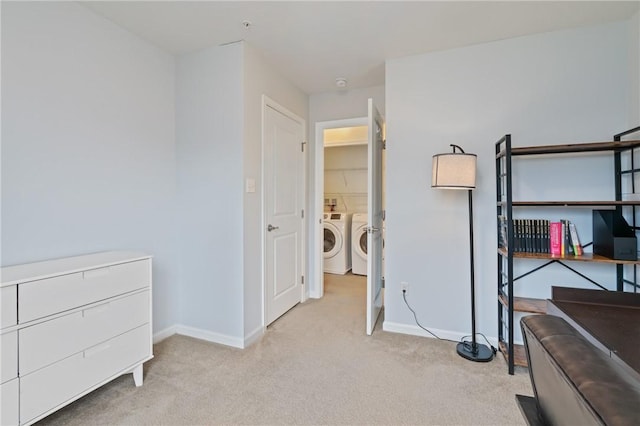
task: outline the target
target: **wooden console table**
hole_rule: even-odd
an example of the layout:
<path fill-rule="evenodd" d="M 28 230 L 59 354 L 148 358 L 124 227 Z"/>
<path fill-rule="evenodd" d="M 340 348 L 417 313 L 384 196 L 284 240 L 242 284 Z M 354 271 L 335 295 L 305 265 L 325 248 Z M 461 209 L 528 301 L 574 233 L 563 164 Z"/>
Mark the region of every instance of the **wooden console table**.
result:
<path fill-rule="evenodd" d="M 547 314 L 555 315 L 563 318 L 583 335 L 587 340 L 606 353 L 630 374 L 640 380 L 640 294 L 560 287 L 552 287 L 552 299 L 547 300 Z"/>

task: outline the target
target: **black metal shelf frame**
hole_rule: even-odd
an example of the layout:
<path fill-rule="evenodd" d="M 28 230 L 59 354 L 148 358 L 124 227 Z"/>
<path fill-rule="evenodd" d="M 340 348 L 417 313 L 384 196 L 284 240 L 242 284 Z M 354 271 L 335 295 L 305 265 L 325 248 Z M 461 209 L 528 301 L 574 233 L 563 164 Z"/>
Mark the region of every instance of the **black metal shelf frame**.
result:
<path fill-rule="evenodd" d="M 613 141 L 609 142 L 563 145 L 551 145 L 535 147 L 511 148 L 511 134 L 505 135 L 495 143 L 497 212 L 497 217 L 504 216 L 506 224 L 506 240 L 507 244 L 506 255 L 499 252 L 497 257 L 498 335 L 499 340 L 506 348 L 509 374 L 514 374 L 514 304 L 513 287 L 515 282 L 556 262 L 599 288 L 608 291 L 607 288 L 558 259 L 552 259 L 514 278 L 514 259 L 513 210 L 514 206 L 612 206 L 619 214 L 628 213 L 633 230 L 639 230 L 636 217 L 637 209 L 640 205 L 640 201 L 622 201 L 622 176 L 630 175 L 631 194 L 636 194 L 635 176 L 640 174 L 640 168 L 636 168 L 634 154 L 640 146 L 640 140 L 622 141 L 623 137 L 640 132 L 640 126 L 615 135 Z M 562 153 L 596 152 L 612 152 L 614 161 L 614 188 L 615 202 L 514 202 L 512 191 L 512 157 L 530 155 L 550 155 Z M 630 278 L 625 277 L 625 265 L 616 263 L 616 291 L 624 291 L 626 285 L 632 287 L 634 292 L 639 292 L 637 264 L 626 266 L 632 269 Z M 622 153 L 630 154 L 630 168 L 622 169 Z M 505 306 L 500 300 L 501 294 L 508 301 Z M 499 247 L 501 237 L 498 229 L 497 242 Z"/>
<path fill-rule="evenodd" d="M 630 175 L 631 194 L 636 194 L 636 175 L 640 174 L 640 168 L 636 168 L 635 163 L 635 147 L 627 151 L 630 157 L 630 165 L 628 169 L 622 169 L 622 156 L 623 150 L 617 150 L 614 155 L 614 171 L 616 174 L 615 184 L 616 190 L 616 200 L 622 200 L 622 180 L 623 176 Z M 622 265 L 618 265 L 621 270 L 618 274 L 618 290 L 623 291 L 625 284 L 632 287 L 635 294 L 640 290 L 640 285 L 638 285 L 638 265 L 633 265 L 632 272 L 632 279 L 626 279 Z M 627 217 L 630 217 L 631 224 L 631 228 L 637 233 L 640 228 L 637 223 L 638 205 L 633 205 L 629 206 L 616 206 L 617 213 L 625 214 L 625 208 L 631 211 Z M 615 142 L 622 142 L 622 138 L 629 135 L 640 132 L 640 126 L 639 126 L 617 134 L 613 138 Z"/>

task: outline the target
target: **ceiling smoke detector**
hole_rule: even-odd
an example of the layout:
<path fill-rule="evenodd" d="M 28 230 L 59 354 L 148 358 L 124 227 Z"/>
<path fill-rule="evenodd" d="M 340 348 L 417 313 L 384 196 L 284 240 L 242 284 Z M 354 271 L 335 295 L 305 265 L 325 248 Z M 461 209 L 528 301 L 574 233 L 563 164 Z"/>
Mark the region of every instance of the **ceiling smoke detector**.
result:
<path fill-rule="evenodd" d="M 347 79 L 345 78 L 336 78 L 336 86 L 339 88 L 346 88 L 347 84 Z"/>

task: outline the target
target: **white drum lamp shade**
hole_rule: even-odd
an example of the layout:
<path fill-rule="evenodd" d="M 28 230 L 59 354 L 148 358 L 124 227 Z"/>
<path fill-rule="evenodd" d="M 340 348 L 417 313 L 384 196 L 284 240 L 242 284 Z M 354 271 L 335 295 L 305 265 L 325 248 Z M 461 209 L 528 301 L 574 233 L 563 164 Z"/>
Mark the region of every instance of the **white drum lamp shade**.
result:
<path fill-rule="evenodd" d="M 432 187 L 446 189 L 475 189 L 476 185 L 476 172 L 477 156 L 474 154 L 460 153 L 446 153 L 433 155 L 432 176 Z"/>

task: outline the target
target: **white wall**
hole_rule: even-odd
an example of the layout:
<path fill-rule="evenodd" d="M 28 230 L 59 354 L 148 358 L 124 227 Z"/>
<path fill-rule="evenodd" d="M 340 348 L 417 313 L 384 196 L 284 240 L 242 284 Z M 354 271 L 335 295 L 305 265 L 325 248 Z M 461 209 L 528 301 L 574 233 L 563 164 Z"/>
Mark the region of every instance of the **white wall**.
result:
<path fill-rule="evenodd" d="M 285 80 L 243 43 L 207 49 L 177 58 L 172 57 L 75 3 L 3 3 L 2 8 L 2 249 L 2 265 L 6 265 L 103 250 L 124 249 L 141 250 L 154 255 L 154 332 L 163 337 L 175 331 L 235 346 L 245 346 L 246 337 L 262 326 L 260 193 L 244 194 L 244 176 L 255 176 L 260 188 L 261 164 L 261 95 L 265 93 L 306 119 L 308 115 L 308 98 Z"/>
<path fill-rule="evenodd" d="M 247 43 L 239 43 L 207 49 L 178 57 L 176 111 L 181 269 L 181 320 L 177 332 L 243 348 L 262 335 L 263 319 L 262 256 L 262 94 L 267 95 L 303 118 L 307 118 L 308 98 L 285 80 Z M 243 184 L 247 178 L 256 179 L 256 193 L 246 193 Z"/>
<path fill-rule="evenodd" d="M 324 148 L 324 198 L 336 199 L 335 211 L 346 211 L 351 213 L 367 211 L 368 173 L 367 174 L 368 164 L 367 145 L 354 145 Z M 327 212 L 329 206 L 325 205 L 325 209 Z"/>
<path fill-rule="evenodd" d="M 363 117 L 367 117 L 367 102 L 369 98 L 373 98 L 381 114 L 384 115 L 385 109 L 385 86 L 373 86 L 375 87 L 347 90 L 338 90 L 329 92 L 312 94 L 309 98 L 309 109 L 310 119 L 315 126 L 316 122 L 336 120 L 351 118 Z M 309 136 L 313 137 L 315 133 L 311 132 Z"/>
<path fill-rule="evenodd" d="M 154 331 L 175 323 L 177 317 L 174 230 L 175 207 L 174 98 L 174 61 L 172 57 L 75 3 L 67 2 L 2 2 L 2 266 L 106 250 L 131 249 L 153 254 L 154 293 Z"/>
<path fill-rule="evenodd" d="M 243 153 L 243 49 L 240 43 L 210 48 L 179 57 L 177 62 L 176 107 L 177 177 L 179 197 L 178 201 L 181 292 L 180 305 L 182 333 L 188 334 L 236 346 L 243 346 L 243 249 L 242 245 L 243 225 L 242 169 Z"/>
<path fill-rule="evenodd" d="M 449 144 L 454 143 L 478 155 L 478 185 L 474 193 L 474 209 L 478 332 L 497 337 L 495 163 L 494 144 L 503 134 L 512 133 L 514 146 L 607 140 L 620 131 L 627 129 L 630 105 L 628 67 L 628 21 L 594 27 L 542 34 L 388 61 L 386 69 L 387 149 L 387 192 L 385 329 L 420 334 L 412 316 L 402 300 L 400 281 L 410 284 L 408 297 L 422 324 L 441 332 L 444 337 L 456 339 L 470 332 L 470 315 L 467 198 L 464 192 L 430 189 L 431 161 L 433 154 L 450 151 Z M 515 190 L 524 199 L 613 198 L 612 160 L 587 155 L 582 161 L 570 160 L 568 166 L 540 159 L 521 165 Z M 542 280 L 546 292 L 549 284 L 565 283 L 565 276 L 555 269 L 552 282 Z M 590 224 L 579 214 L 579 230 L 590 235 Z M 562 217 L 572 213 L 554 211 L 546 214 Z"/>
<path fill-rule="evenodd" d="M 247 43 L 242 43 L 244 55 L 244 89 L 243 93 L 244 109 L 244 139 L 242 177 L 244 182 L 247 178 L 256 179 L 256 193 L 243 193 L 243 247 L 244 265 L 243 269 L 244 293 L 244 333 L 245 339 L 249 344 L 258 331 L 262 330 L 263 317 L 262 260 L 262 240 L 264 233 L 262 218 L 262 96 L 265 95 L 308 122 L 308 96 L 282 77 L 262 56 L 257 50 Z"/>

